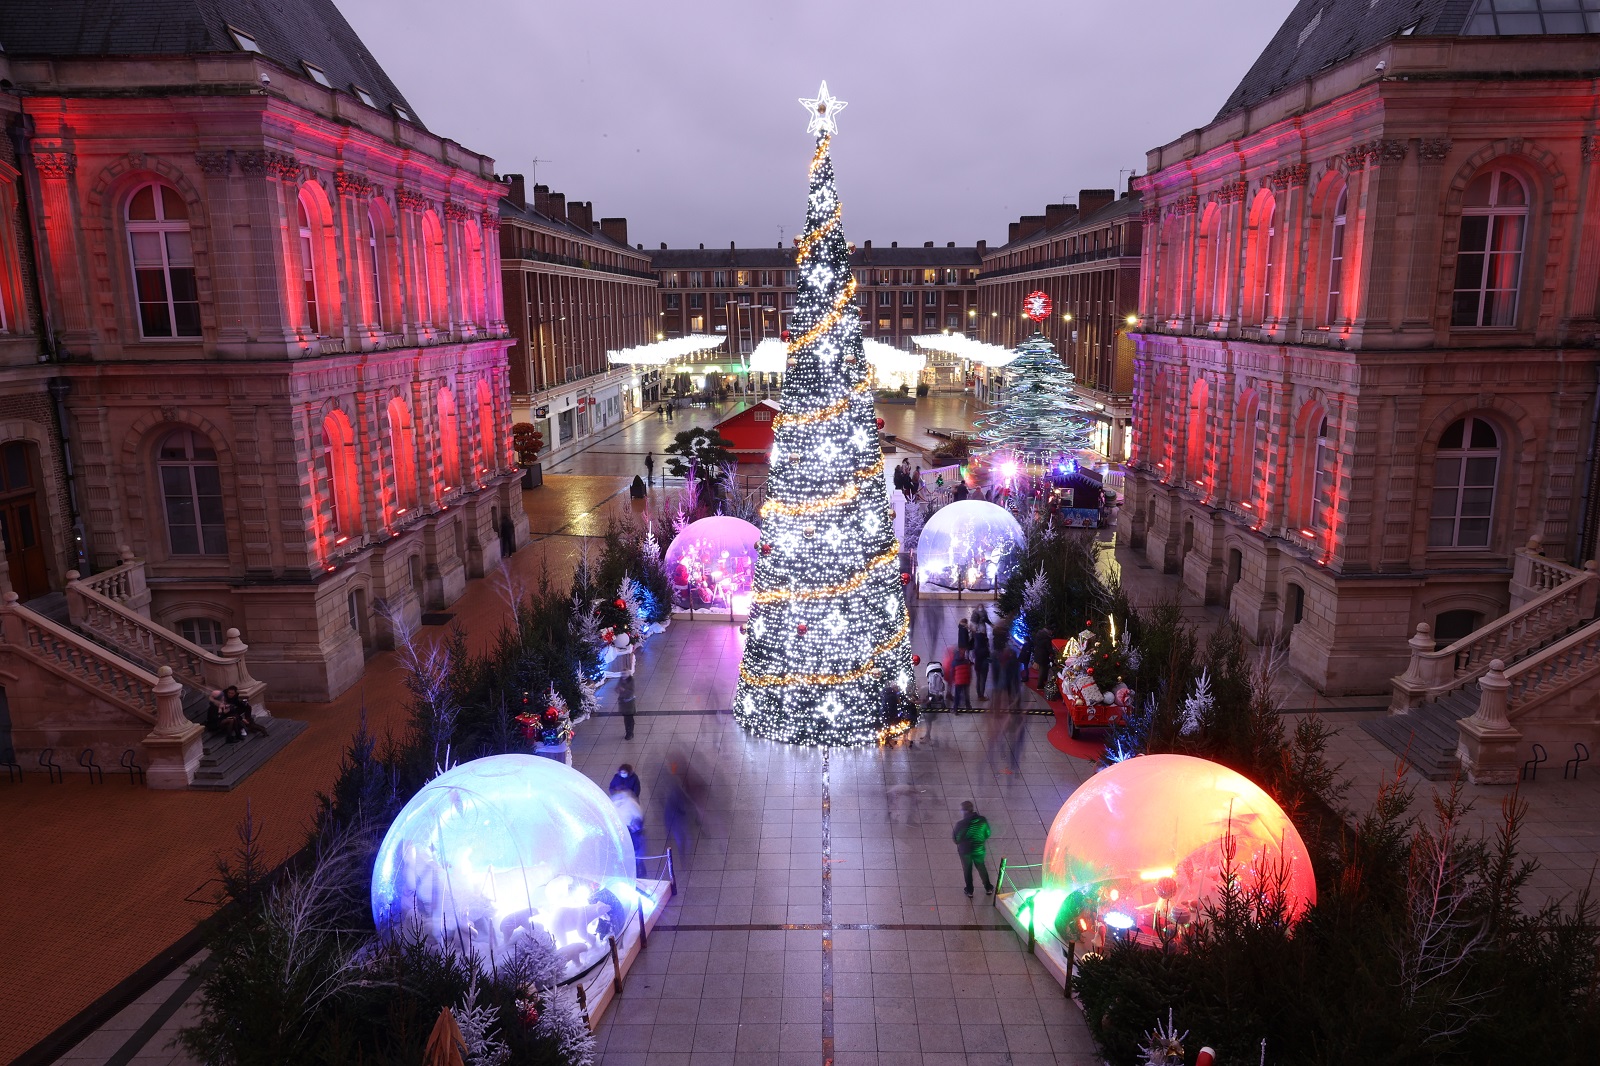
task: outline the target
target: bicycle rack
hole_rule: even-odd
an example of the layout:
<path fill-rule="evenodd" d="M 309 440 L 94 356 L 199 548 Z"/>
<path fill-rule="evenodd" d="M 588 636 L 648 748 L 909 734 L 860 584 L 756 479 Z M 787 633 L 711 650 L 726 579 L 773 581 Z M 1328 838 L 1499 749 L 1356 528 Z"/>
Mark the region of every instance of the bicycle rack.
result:
<path fill-rule="evenodd" d="M 64 773 L 61 767 L 53 761 L 53 748 L 46 748 L 41 751 L 38 757 L 38 763 L 40 767 L 46 770 L 50 783 L 64 783 Z"/>
<path fill-rule="evenodd" d="M 1546 750 L 1540 743 L 1532 743 L 1532 749 L 1535 756 L 1524 764 L 1521 775 L 1523 780 L 1536 780 L 1537 767 L 1549 760 Z"/>
<path fill-rule="evenodd" d="M 92 748 L 86 748 L 80 754 L 77 759 L 78 764 L 87 771 L 91 783 L 100 784 L 104 782 L 103 769 L 99 766 L 94 757 L 94 752 Z"/>
<path fill-rule="evenodd" d="M 137 763 L 135 750 L 131 748 L 125 750 L 119 761 L 119 766 L 129 774 L 130 784 L 144 784 L 146 780 L 145 769 Z"/>
<path fill-rule="evenodd" d="M 1567 778 L 1568 769 L 1571 769 L 1573 780 L 1577 780 L 1580 765 L 1589 759 L 1590 753 L 1586 745 L 1580 742 L 1574 742 L 1575 757 L 1564 764 L 1563 771 L 1563 779 Z"/>
<path fill-rule="evenodd" d="M 10 747 L 0 753 L 0 764 L 5 767 L 9 783 L 14 781 L 20 783 L 23 778 L 23 772 L 21 767 L 15 760 L 15 751 Z"/>

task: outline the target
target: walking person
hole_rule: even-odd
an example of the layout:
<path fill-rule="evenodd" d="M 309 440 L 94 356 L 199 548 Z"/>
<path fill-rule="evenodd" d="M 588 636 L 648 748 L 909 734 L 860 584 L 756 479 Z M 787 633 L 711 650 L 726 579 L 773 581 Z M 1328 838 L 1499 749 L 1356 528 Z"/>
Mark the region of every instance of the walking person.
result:
<path fill-rule="evenodd" d="M 1018 657 L 1009 639 L 1001 638 L 994 656 L 994 698 L 991 707 L 1012 710 L 1020 710 L 1019 669 Z"/>
<path fill-rule="evenodd" d="M 610 782 L 608 792 L 614 794 L 620 791 L 626 791 L 632 794 L 636 799 L 640 798 L 642 792 L 640 780 L 632 765 L 624 763 L 620 765 Z"/>
<path fill-rule="evenodd" d="M 970 899 L 973 895 L 973 868 L 978 870 L 987 894 L 993 895 L 995 890 L 986 866 L 986 843 L 991 834 L 991 828 L 986 818 L 976 811 L 974 803 L 969 800 L 961 803 L 963 816 L 955 825 L 952 835 L 963 869 L 965 895 Z"/>
<path fill-rule="evenodd" d="M 636 877 L 645 878 L 643 857 L 645 853 L 646 843 L 643 812 L 637 796 L 633 791 L 627 788 L 618 789 L 614 787 L 610 793 L 610 799 L 622 822 L 628 829 L 635 853 L 636 861 Z M 637 777 L 632 781 L 637 787 Z"/>
<path fill-rule="evenodd" d="M 992 656 L 990 640 L 990 629 L 984 608 L 980 606 L 975 612 L 971 631 L 973 670 L 978 701 L 986 698 L 986 685 Z M 979 617 L 983 618 L 980 625 Z"/>
<path fill-rule="evenodd" d="M 635 676 L 630 672 L 620 677 L 618 685 L 618 707 L 623 719 L 625 730 L 624 740 L 633 740 L 636 720 L 635 695 Z"/>
<path fill-rule="evenodd" d="M 653 453 L 647 452 L 644 462 L 647 484 L 653 485 L 653 474 L 655 463 L 653 457 Z"/>
<path fill-rule="evenodd" d="M 966 651 L 958 647 L 954 654 L 950 676 L 952 695 L 950 706 L 952 711 L 960 709 L 973 710 L 970 693 L 973 670 L 972 662 Z"/>

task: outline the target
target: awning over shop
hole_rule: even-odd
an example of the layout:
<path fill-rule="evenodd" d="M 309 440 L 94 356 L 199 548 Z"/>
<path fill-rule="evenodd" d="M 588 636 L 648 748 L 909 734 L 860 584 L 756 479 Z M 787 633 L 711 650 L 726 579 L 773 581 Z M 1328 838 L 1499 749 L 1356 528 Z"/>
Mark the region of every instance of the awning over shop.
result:
<path fill-rule="evenodd" d="M 968 361 L 992 367 L 1004 367 L 1017 358 L 1017 353 L 1003 347 L 973 340 L 962 334 L 952 333 L 915 336 L 912 342 L 918 347 L 926 350 L 946 353 Z"/>

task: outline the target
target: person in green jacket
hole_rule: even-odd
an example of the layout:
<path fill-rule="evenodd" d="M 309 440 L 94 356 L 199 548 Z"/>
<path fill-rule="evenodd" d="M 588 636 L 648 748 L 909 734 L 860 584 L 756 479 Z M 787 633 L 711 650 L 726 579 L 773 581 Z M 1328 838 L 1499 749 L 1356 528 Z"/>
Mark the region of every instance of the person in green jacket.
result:
<path fill-rule="evenodd" d="M 987 819 L 976 811 L 974 803 L 969 800 L 961 803 L 963 817 L 955 825 L 952 835 L 963 869 L 965 895 L 970 899 L 974 893 L 972 876 L 974 867 L 978 870 L 987 894 L 991 895 L 995 892 L 986 865 L 986 843 L 992 833 Z"/>

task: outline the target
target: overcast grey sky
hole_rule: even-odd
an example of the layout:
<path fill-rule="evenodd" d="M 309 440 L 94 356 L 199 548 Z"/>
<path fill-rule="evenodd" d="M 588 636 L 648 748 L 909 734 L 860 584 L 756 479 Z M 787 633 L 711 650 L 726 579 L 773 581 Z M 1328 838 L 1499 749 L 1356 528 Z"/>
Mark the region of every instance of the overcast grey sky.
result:
<path fill-rule="evenodd" d="M 1007 223 L 1088 187 L 1116 187 L 1119 169 L 1144 169 L 1145 152 L 1209 121 L 1293 6 L 1293 0 L 923 0 L 810 0 L 803 2 L 592 0 L 336 0 L 344 13 L 432 130 L 495 158 L 498 170 L 536 176 L 571 199 L 593 200 L 596 216 L 626 216 L 635 243 L 772 245 L 792 237 L 803 221 L 808 141 L 799 96 L 814 96 L 820 80 L 847 103 L 833 147 L 847 236 L 855 242 L 1004 242 Z"/>

